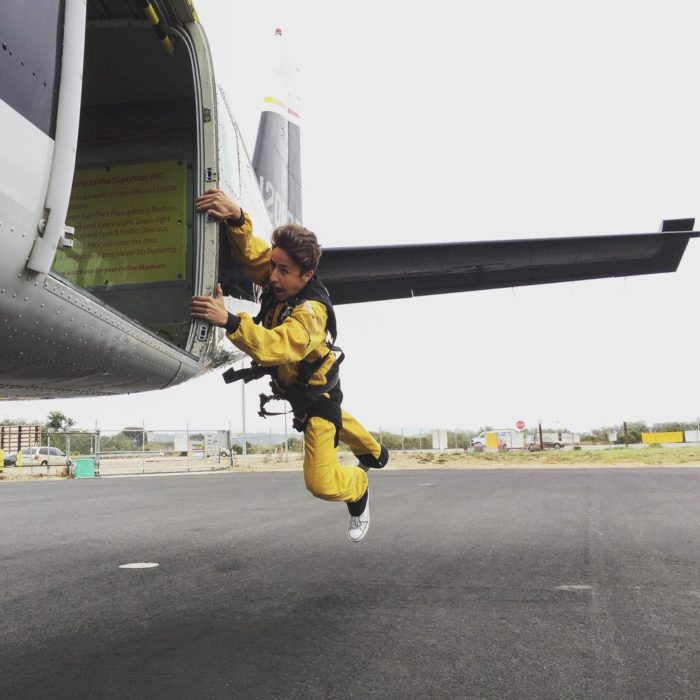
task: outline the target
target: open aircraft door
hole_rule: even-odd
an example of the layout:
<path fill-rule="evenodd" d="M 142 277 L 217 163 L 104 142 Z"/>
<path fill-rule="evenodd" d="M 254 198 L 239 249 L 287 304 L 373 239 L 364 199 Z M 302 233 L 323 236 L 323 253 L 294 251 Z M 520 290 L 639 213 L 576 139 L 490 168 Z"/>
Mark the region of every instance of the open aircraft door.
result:
<path fill-rule="evenodd" d="M 218 156 L 216 121 L 217 99 L 209 46 L 191 3 L 186 0 L 158 0 L 144 10 L 141 3 L 113 0 L 56 0 L 53 22 L 57 104 L 54 108 L 55 139 L 44 138 L 43 171 L 37 177 L 35 217 L 23 275 L 50 303 L 36 304 L 36 296 L 31 300 L 33 340 L 44 339 L 42 334 L 61 339 L 60 350 L 47 348 L 43 359 L 36 341 L 21 361 L 32 368 L 32 394 L 41 378 L 43 360 L 52 363 L 51 375 L 56 377 L 56 357 L 71 356 L 65 364 L 65 380 L 46 387 L 48 395 L 87 395 L 161 388 L 180 382 L 226 360 L 218 334 L 207 325 L 193 322 L 188 311 L 192 294 L 212 294 L 216 284 L 219 246 L 218 225 L 195 213 L 192 200 L 207 186 L 217 186 Z M 7 397 L 24 395 L 20 385 L 3 387 Z M 39 186 L 44 188 L 45 196 L 37 196 Z"/>
<path fill-rule="evenodd" d="M 191 3 L 176 0 L 156 2 L 143 14 L 126 0 L 103 0 L 87 3 L 80 126 L 70 198 L 65 221 L 76 230 L 72 248 L 61 248 L 61 232 L 42 237 L 42 249 L 59 244 L 52 270 L 163 340 L 200 359 L 209 348 L 209 328 L 191 322 L 188 305 L 192 294 L 212 294 L 216 278 L 217 252 L 217 227 L 194 214 L 192 203 L 197 193 L 218 175 L 215 118 L 216 101 L 210 50 Z M 37 255 L 33 252 L 30 267 Z"/>
<path fill-rule="evenodd" d="M 38 239 L 28 267 L 44 272 L 50 260 L 53 272 L 170 344 L 198 358 L 207 351 L 208 331 L 191 323 L 188 303 L 193 293 L 208 294 L 214 290 L 217 252 L 216 225 L 204 223 L 191 206 L 197 192 L 216 176 L 215 90 L 209 47 L 189 2 L 154 2 L 147 11 L 125 0 L 88 0 L 82 88 L 74 176 L 66 179 L 73 183 L 66 206 L 65 225 L 76 230 L 72 247 L 61 247 L 61 241 L 71 243 L 56 224 Z"/>

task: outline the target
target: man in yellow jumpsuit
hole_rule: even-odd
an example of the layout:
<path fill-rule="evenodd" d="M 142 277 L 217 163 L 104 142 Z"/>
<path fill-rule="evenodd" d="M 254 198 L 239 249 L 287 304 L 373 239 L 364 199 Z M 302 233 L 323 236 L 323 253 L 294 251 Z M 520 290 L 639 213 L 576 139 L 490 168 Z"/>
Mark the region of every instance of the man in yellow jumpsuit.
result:
<path fill-rule="evenodd" d="M 359 542 L 366 534 L 370 523 L 367 470 L 371 467 L 382 468 L 388 462 L 389 454 L 358 421 L 340 407 L 342 395 L 337 377 L 337 358 L 327 338 L 329 334 L 335 341 L 335 316 L 327 291 L 315 274 L 321 253 L 315 234 L 300 226 L 290 224 L 279 227 L 272 232 L 271 245 L 253 235 L 251 219 L 238 205 L 219 189 L 209 189 L 195 201 L 197 211 L 206 213 L 224 224 L 232 253 L 245 275 L 264 288 L 260 314 L 254 319 L 247 313 L 231 314 L 225 309 L 222 289 L 218 284 L 215 297 L 196 296 L 192 298 L 191 315 L 217 326 L 224 327 L 231 342 L 249 355 L 257 365 L 270 368 L 276 393 L 290 401 L 295 417 L 295 426 L 305 435 L 304 476 L 306 487 L 313 495 L 325 500 L 346 502 L 349 510 L 348 537 L 353 542 Z M 337 448 L 339 440 L 347 444 L 358 459 L 361 466 L 340 466 L 337 460 Z"/>

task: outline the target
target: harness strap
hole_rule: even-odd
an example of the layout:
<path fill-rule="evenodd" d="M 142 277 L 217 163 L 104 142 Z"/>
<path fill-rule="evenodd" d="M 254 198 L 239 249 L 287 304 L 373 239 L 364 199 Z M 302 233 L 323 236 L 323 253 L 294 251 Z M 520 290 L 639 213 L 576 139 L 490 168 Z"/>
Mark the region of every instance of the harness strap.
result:
<path fill-rule="evenodd" d="M 295 413 L 295 423 L 301 418 L 305 424 L 312 414 L 311 409 L 320 399 L 333 402 L 322 395 L 332 392 L 339 385 L 339 366 L 345 358 L 342 350 L 335 346 L 330 346 L 331 351 L 337 352 L 335 360 L 326 374 L 326 382 L 322 385 L 316 385 L 312 386 L 308 384 L 311 377 L 321 366 L 326 359 L 328 355 L 318 358 L 312 362 L 301 361 L 296 381 L 288 386 L 282 386 L 278 382 L 274 371 L 270 384 L 273 393 L 268 395 L 260 394 L 260 406 L 258 414 L 262 417 Z M 290 411 L 271 412 L 266 409 L 266 404 L 273 400 L 287 400 L 291 406 Z M 340 406 L 338 401 L 338 422 L 340 414 Z M 268 368 L 272 371 L 277 368 Z"/>
<path fill-rule="evenodd" d="M 293 313 L 294 309 L 306 300 L 318 301 L 324 305 L 328 311 L 327 330 L 330 335 L 330 342 L 326 342 L 329 352 L 334 352 L 336 358 L 326 374 L 326 381 L 323 385 L 309 386 L 311 378 L 327 359 L 328 354 L 311 361 L 302 360 L 298 364 L 297 378 L 290 386 L 283 386 L 278 382 L 277 367 L 263 367 L 254 363 L 250 368 L 235 371 L 231 369 L 224 373 L 224 379 L 228 383 L 242 379 L 246 383 L 267 374 L 271 376 L 271 394 L 260 394 L 260 405 L 258 413 L 261 417 L 284 415 L 290 412 L 294 414 L 294 427 L 303 432 L 310 417 L 319 415 L 334 423 L 339 430 L 341 426 L 341 414 L 340 404 L 342 397 L 339 387 L 339 366 L 345 358 L 341 348 L 334 345 L 337 333 L 336 318 L 327 290 L 319 278 L 314 274 L 309 283 L 295 297 L 288 299 L 274 325 L 280 325 Z M 271 287 L 268 285 L 263 292 L 259 314 L 253 319 L 256 324 L 271 324 L 272 314 L 277 304 Z M 288 411 L 269 412 L 266 408 L 267 403 L 273 400 L 287 400 L 292 408 Z"/>

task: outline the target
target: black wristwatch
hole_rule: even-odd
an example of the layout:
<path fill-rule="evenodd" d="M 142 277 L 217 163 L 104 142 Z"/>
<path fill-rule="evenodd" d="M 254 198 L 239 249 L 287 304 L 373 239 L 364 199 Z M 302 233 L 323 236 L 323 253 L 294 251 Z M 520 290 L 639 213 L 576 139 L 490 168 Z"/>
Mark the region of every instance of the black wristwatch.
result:
<path fill-rule="evenodd" d="M 231 333 L 235 332 L 240 324 L 240 318 L 236 315 L 228 313 L 227 321 L 224 327 L 227 333 Z"/>
<path fill-rule="evenodd" d="M 234 228 L 242 226 L 245 222 L 243 212 L 241 209 L 241 214 L 239 218 L 231 217 L 226 217 L 223 222 L 228 226 Z"/>

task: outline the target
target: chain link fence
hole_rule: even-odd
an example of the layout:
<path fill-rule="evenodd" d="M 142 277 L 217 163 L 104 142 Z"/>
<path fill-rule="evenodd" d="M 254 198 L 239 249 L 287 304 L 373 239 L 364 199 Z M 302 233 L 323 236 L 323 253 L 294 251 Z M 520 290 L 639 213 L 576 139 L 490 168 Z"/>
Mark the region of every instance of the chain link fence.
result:
<path fill-rule="evenodd" d="M 197 429 L 175 430 L 150 430 L 143 427 L 130 427 L 119 430 L 98 429 L 92 430 L 49 431 L 38 426 L 24 442 L 20 451 L 6 439 L 3 458 L 4 476 L 77 476 L 76 463 L 87 459 L 95 476 L 109 476 L 166 473 L 180 473 L 246 469 L 262 463 L 272 468 L 301 468 L 304 450 L 303 435 L 295 431 L 288 434 L 284 425 L 285 432 L 234 433 L 228 430 Z M 461 429 L 381 426 L 369 432 L 393 453 L 427 453 L 440 451 L 461 452 L 474 449 L 470 441 L 479 434 L 475 430 Z M 610 449 L 620 444 L 620 432 L 604 435 L 605 440 L 585 443 L 586 449 Z M 671 445 L 697 446 L 700 442 L 700 429 L 677 433 L 685 436 L 672 441 Z M 356 463 L 348 447 L 341 442 L 338 457 L 342 464 Z M 638 440 L 629 447 L 644 447 L 644 441 Z M 655 434 L 654 443 L 665 442 Z"/>
<path fill-rule="evenodd" d="M 233 470 L 257 463 L 282 464 L 302 461 L 304 447 L 302 434 L 295 432 L 291 434 L 267 433 L 235 433 L 225 430 L 192 429 L 184 430 L 152 430 L 134 427 L 117 430 L 100 429 L 59 432 L 43 431 L 30 448 L 24 448 L 19 458 L 17 453 L 6 456 L 5 469 L 17 469 L 17 475 L 41 476 L 67 476 L 73 474 L 78 460 L 89 460 L 96 476 L 106 476 L 227 470 Z M 392 451 L 431 451 L 435 449 L 465 449 L 471 436 L 470 431 L 458 430 L 451 431 L 416 428 L 381 428 L 369 432 Z M 354 458 L 347 447 L 340 443 L 339 458 L 343 463 L 351 463 Z"/>
<path fill-rule="evenodd" d="M 75 472 L 76 462 L 89 459 L 96 475 L 118 475 L 189 472 L 233 469 L 252 462 L 286 462 L 294 458 L 300 458 L 303 451 L 302 436 L 287 436 L 270 433 L 234 434 L 224 430 L 167 430 L 153 431 L 141 428 L 128 428 L 120 430 L 97 429 L 93 431 L 42 432 L 29 447 L 5 453 L 3 466 L 8 470 L 12 469 L 19 476 L 67 476 Z"/>
<path fill-rule="evenodd" d="M 468 448 L 472 437 L 478 433 L 474 431 L 456 427 L 451 429 L 442 428 L 402 427 L 380 426 L 378 430 L 370 430 L 373 436 L 390 450 L 412 451 L 435 450 L 464 450 Z"/>

